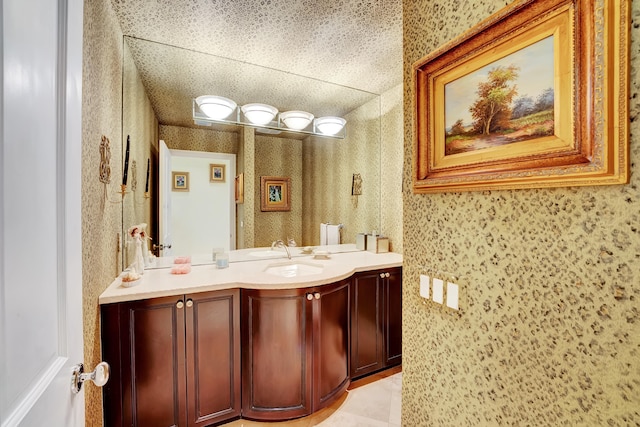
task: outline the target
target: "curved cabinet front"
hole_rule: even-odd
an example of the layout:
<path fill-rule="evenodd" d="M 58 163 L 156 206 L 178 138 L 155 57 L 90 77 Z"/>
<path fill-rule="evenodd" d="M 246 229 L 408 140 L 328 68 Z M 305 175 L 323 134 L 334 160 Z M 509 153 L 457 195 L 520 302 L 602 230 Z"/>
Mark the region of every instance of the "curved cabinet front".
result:
<path fill-rule="evenodd" d="M 243 417 L 261 420 L 284 420 L 305 416 L 333 402 L 349 386 L 348 356 L 349 306 L 349 279 L 333 284 L 312 288 L 288 290 L 242 290 L 241 296 L 242 306 L 243 354 L 242 359 Z"/>

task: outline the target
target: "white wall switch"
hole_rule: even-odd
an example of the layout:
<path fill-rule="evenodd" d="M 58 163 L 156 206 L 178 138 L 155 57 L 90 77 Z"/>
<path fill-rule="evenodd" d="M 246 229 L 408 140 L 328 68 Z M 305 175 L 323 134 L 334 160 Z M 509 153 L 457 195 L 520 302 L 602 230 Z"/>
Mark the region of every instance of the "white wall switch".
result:
<path fill-rule="evenodd" d="M 459 309 L 459 287 L 456 283 L 447 282 L 447 298 L 446 305 L 450 308 L 457 310 Z"/>
<path fill-rule="evenodd" d="M 420 296 L 423 298 L 429 299 L 430 297 L 430 277 L 425 275 L 420 275 Z"/>
<path fill-rule="evenodd" d="M 444 283 L 442 279 L 434 278 L 433 279 L 433 301 L 440 304 L 443 304 L 444 300 Z"/>

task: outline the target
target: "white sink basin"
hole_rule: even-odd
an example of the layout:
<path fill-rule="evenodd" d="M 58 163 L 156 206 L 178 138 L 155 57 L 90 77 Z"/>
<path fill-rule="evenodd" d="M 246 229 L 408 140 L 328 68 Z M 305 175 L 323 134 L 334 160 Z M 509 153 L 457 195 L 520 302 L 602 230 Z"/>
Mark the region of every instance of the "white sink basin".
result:
<path fill-rule="evenodd" d="M 307 276 L 316 274 L 320 274 L 323 270 L 323 266 L 321 265 L 303 262 L 286 262 L 288 263 L 273 264 L 266 267 L 264 271 L 269 274 L 276 275 L 282 277 L 294 277 Z"/>
<path fill-rule="evenodd" d="M 251 256 L 261 258 L 278 257 L 282 257 L 286 256 L 286 252 L 282 251 L 264 250 L 260 251 L 254 251 L 249 253 L 248 255 Z"/>

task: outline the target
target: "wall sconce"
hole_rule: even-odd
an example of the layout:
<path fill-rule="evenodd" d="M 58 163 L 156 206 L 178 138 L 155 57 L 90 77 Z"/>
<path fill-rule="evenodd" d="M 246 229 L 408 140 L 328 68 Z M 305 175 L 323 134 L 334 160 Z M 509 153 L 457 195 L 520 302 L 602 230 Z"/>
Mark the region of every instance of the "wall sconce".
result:
<path fill-rule="evenodd" d="M 129 163 L 130 149 L 130 136 L 128 135 L 127 137 L 125 157 L 123 169 L 123 175 L 121 187 L 121 194 L 124 199 L 125 196 L 128 178 Z"/>
<path fill-rule="evenodd" d="M 361 174 L 357 173 L 353 174 L 352 185 L 352 195 L 357 196 L 361 195 L 362 193 L 362 181 Z"/>
<path fill-rule="evenodd" d="M 346 135 L 346 120 L 340 117 L 328 116 L 314 119 L 314 115 L 308 112 L 293 110 L 280 113 L 277 108 L 270 105 L 258 103 L 246 104 L 238 108 L 237 104 L 232 100 L 221 96 L 207 95 L 195 98 L 192 103 L 194 124 L 202 126 L 210 126 L 214 123 L 248 126 L 257 126 L 266 133 L 277 133 L 281 131 L 306 134 L 339 139 L 344 139 Z"/>

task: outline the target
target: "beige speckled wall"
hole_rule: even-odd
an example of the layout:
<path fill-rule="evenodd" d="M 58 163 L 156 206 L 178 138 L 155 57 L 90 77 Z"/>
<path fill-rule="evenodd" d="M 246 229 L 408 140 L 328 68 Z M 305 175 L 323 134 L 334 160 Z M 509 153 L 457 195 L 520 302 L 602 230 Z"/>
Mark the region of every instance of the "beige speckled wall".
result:
<path fill-rule="evenodd" d="M 255 210 L 259 208 L 259 199 L 255 198 L 256 191 L 255 186 L 256 178 L 259 186 L 259 176 L 258 179 L 255 170 L 257 160 L 256 155 L 255 132 L 255 128 L 242 128 L 240 133 L 241 143 L 241 151 L 245 154 L 242 156 L 244 167 L 244 202 L 239 212 L 238 221 L 243 221 L 244 235 L 244 248 L 256 247 L 255 240 L 255 231 L 256 227 L 255 214 Z"/>
<path fill-rule="evenodd" d="M 144 198 L 147 169 L 147 159 L 150 159 L 149 169 L 149 188 L 153 190 L 154 178 L 157 173 L 153 168 L 157 163 L 150 153 L 158 151 L 157 145 L 158 137 L 158 121 L 145 90 L 139 74 L 127 45 L 123 43 L 123 61 L 122 82 L 123 88 L 122 114 L 123 140 L 125 145 L 128 136 L 130 141 L 130 160 L 127 184 L 129 193 L 122 201 L 122 220 L 124 232 L 134 224 L 147 223 L 147 234 L 155 238 L 156 219 L 152 215 L 153 207 L 151 198 Z M 124 244 L 124 266 L 130 265 L 133 260 L 134 246 Z M 119 151 L 113 157 L 114 161 L 121 161 L 123 152 Z"/>
<path fill-rule="evenodd" d="M 319 245 L 320 223 L 327 222 L 334 224 L 342 223 L 344 227 L 341 232 L 342 243 L 355 243 L 356 233 L 379 229 L 380 223 L 380 98 L 376 98 L 346 115 L 347 125 L 347 136 L 344 140 L 315 137 L 306 138 L 303 142 L 304 203 L 303 233 L 308 240 L 302 243 L 306 245 Z M 362 178 L 362 196 L 351 196 L 353 173 L 360 173 Z"/>
<path fill-rule="evenodd" d="M 254 209 L 254 218 L 259 227 L 255 227 L 254 246 L 259 247 L 266 247 L 271 245 L 274 240 L 281 239 L 286 242 L 287 238 L 292 237 L 299 243 L 302 239 L 302 143 L 298 140 L 263 136 L 257 135 L 255 139 L 254 198 L 255 202 Z M 260 184 L 262 176 L 282 176 L 291 178 L 291 210 L 287 212 L 261 212 L 260 207 Z"/>
<path fill-rule="evenodd" d="M 83 77 L 82 144 L 82 180 L 83 294 L 84 358 L 85 366 L 92 367 L 101 361 L 98 297 L 120 271 L 121 260 L 117 237 L 122 229 L 122 211 L 118 193 L 122 177 L 122 130 L 121 126 L 122 92 L 122 33 L 109 2 L 85 1 L 84 12 Z M 86 426 L 102 426 L 102 395 L 100 387 L 85 387 Z M 104 201 L 105 187 L 98 179 L 100 160 L 99 145 L 103 134 L 111 141 L 111 182 L 107 187 L 108 201 Z"/>
<path fill-rule="evenodd" d="M 412 89 L 411 64 L 504 6 L 505 0 L 456 1 L 404 0 L 404 127 L 405 131 L 404 186 L 403 404 L 402 424 L 408 426 L 495 426 L 499 425 L 572 426 L 639 426 L 640 422 L 640 179 L 637 169 L 640 159 L 640 26 L 640 2 L 633 1 L 631 108 L 631 184 L 620 186 L 545 189 L 414 195 L 411 190 Z M 443 315 L 430 304 L 423 304 L 418 295 L 418 277 L 422 264 L 464 276 L 468 296 L 467 313 L 460 320 Z"/>
<path fill-rule="evenodd" d="M 402 219 L 403 215 L 402 194 L 403 140 L 403 85 L 399 84 L 381 95 L 381 113 L 380 124 L 381 128 L 380 169 L 380 210 L 381 232 L 390 238 L 390 250 L 399 253 L 403 253 L 402 230 Z"/>
<path fill-rule="evenodd" d="M 238 134 L 234 132 L 229 132 L 173 126 L 160 125 L 159 139 L 164 140 L 169 149 L 173 149 L 197 151 L 236 154 L 238 153 Z"/>

